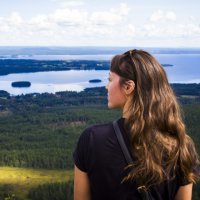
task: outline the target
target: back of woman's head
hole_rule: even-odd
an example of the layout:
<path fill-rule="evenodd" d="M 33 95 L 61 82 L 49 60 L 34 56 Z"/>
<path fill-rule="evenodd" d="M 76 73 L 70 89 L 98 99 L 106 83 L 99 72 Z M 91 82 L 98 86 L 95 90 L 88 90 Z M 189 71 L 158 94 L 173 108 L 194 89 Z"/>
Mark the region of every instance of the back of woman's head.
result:
<path fill-rule="evenodd" d="M 158 183 L 169 178 L 170 174 L 175 173 L 175 166 L 177 166 L 178 159 L 184 160 L 184 163 L 187 163 L 187 167 L 181 166 L 186 176 L 193 182 L 196 178 L 195 174 L 191 175 L 191 170 L 190 168 L 194 161 L 188 158 L 191 156 L 187 149 L 188 143 L 188 137 L 186 134 L 184 123 L 182 121 L 178 103 L 167 79 L 166 73 L 161 65 L 152 55 L 145 51 L 141 50 L 132 50 L 120 55 L 118 55 L 113 58 L 111 64 L 111 71 L 114 72 L 120 76 L 120 83 L 122 87 L 128 80 L 134 81 L 135 87 L 126 114 L 125 127 L 129 134 L 132 147 L 132 153 L 136 160 L 134 167 L 127 178 L 131 179 L 135 177 L 139 179 L 147 185 Z M 164 169 L 166 173 L 163 173 L 163 167 Z M 138 176 L 143 173 L 142 177 Z"/>
<path fill-rule="evenodd" d="M 170 125 L 170 131 L 172 132 L 174 128 L 170 121 L 166 120 L 173 120 L 177 119 L 177 115 L 179 115 L 179 109 L 175 98 L 172 90 L 168 82 L 166 74 L 163 68 L 160 64 L 152 55 L 145 51 L 139 50 L 133 50 L 124 54 L 115 56 L 112 61 L 111 66 L 111 71 L 117 73 L 121 78 L 121 86 L 128 80 L 133 80 L 135 84 L 135 89 L 133 93 L 132 102 L 129 106 L 130 111 L 127 115 L 133 115 L 138 118 L 138 117 L 142 120 L 146 127 L 152 128 L 156 128 L 163 131 L 169 131 L 169 127 L 166 127 L 166 125 Z M 136 110 L 138 111 L 137 115 L 133 114 Z"/>

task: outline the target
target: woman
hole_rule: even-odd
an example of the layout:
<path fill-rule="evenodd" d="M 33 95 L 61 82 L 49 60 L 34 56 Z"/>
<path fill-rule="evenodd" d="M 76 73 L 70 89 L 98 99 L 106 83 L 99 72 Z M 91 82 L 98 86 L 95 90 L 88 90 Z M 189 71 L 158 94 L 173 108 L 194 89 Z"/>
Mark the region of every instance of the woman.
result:
<path fill-rule="evenodd" d="M 85 130 L 80 137 L 74 155 L 75 168 L 74 185 L 74 200 L 140 200 L 141 196 L 137 188 L 144 185 L 156 200 L 191 200 L 192 196 L 192 186 L 200 177 L 198 156 L 191 138 L 187 135 L 184 124 L 181 118 L 179 108 L 174 94 L 168 82 L 165 71 L 155 58 L 147 52 L 140 50 L 131 50 L 121 55 L 117 55 L 112 59 L 109 77 L 109 82 L 106 87 L 108 94 L 108 108 L 121 108 L 123 112 L 123 117 L 117 121 L 134 163 L 128 166 L 122 152 L 113 128 L 112 123 L 93 126 Z"/>

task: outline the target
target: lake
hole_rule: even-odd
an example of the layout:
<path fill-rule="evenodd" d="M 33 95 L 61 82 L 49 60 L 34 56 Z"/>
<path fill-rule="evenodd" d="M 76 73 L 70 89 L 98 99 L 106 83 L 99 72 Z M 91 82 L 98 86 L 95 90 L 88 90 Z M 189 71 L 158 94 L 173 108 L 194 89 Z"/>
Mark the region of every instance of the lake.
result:
<path fill-rule="evenodd" d="M 45 93 L 43 92 L 54 93 L 60 91 L 81 91 L 86 88 L 91 87 L 96 87 L 105 86 L 108 76 L 108 70 L 103 70 L 99 71 L 93 70 L 70 70 L 68 71 L 57 71 L 43 72 L 27 73 L 11 74 L 4 76 L 0 76 L 0 90 L 4 90 L 9 92 L 10 94 L 14 95 L 32 93 L 36 92 L 39 93 Z M 13 88 L 11 85 L 12 81 L 20 81 L 22 80 L 26 80 L 31 82 L 31 87 L 27 88 Z M 99 79 L 99 78 L 103 81 L 99 83 L 89 83 L 90 78 L 91 79 Z"/>
<path fill-rule="evenodd" d="M 81 91 L 86 88 L 91 87 L 97 87 L 106 85 L 109 71 L 107 70 L 98 71 L 94 70 L 71 70 L 69 71 L 57 71 L 43 72 L 27 73 L 11 74 L 3 76 L 0 76 L 0 90 L 4 90 L 8 92 L 13 95 L 32 93 L 36 92 L 41 93 L 46 92 L 50 93 L 54 93 L 60 91 Z M 170 83 L 200 83 L 200 54 L 155 54 L 155 57 L 159 60 L 161 64 L 169 64 L 174 65 L 171 67 L 164 67 L 168 77 Z M 110 55 L 44 55 L 18 56 L 18 59 L 25 59 L 52 60 L 57 60 L 55 59 L 64 60 L 68 59 L 72 60 L 74 59 L 83 60 L 109 60 L 114 56 L 109 54 Z M 14 81 L 31 81 L 31 87 L 27 88 L 13 88 L 10 84 Z M 100 79 L 103 81 L 99 83 L 89 83 L 89 79 Z"/>

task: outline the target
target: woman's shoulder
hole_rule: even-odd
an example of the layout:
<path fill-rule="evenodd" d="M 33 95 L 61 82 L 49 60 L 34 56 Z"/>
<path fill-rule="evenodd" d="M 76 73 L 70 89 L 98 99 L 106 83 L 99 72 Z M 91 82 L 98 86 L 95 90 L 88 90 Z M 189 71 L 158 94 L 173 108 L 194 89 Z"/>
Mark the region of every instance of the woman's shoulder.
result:
<path fill-rule="evenodd" d="M 87 172 L 89 172 L 91 168 L 93 161 L 94 163 L 95 158 L 94 154 L 94 150 L 99 149 L 102 147 L 102 142 L 103 144 L 106 139 L 106 135 L 105 132 L 108 133 L 110 132 L 112 125 L 112 123 L 108 123 L 104 124 L 101 124 L 90 126 L 84 129 L 79 138 L 76 145 L 73 155 L 75 165 L 82 171 Z"/>
<path fill-rule="evenodd" d="M 88 135 L 98 136 L 110 133 L 111 132 L 113 132 L 113 129 L 112 122 L 108 123 L 106 123 L 93 125 L 86 128 L 84 130 L 81 135 L 85 135 L 90 136 Z"/>
<path fill-rule="evenodd" d="M 80 137 L 85 137 L 89 139 L 91 136 L 94 140 L 94 138 L 101 139 L 99 138 L 104 138 L 113 137 L 113 135 L 115 135 L 113 126 L 113 122 L 108 122 L 106 123 L 98 124 L 90 126 L 84 129 L 84 131 L 82 132 Z M 119 121 L 118 122 L 119 126 L 122 126 L 123 122 L 122 121 L 123 119 L 121 118 L 117 120 Z"/>

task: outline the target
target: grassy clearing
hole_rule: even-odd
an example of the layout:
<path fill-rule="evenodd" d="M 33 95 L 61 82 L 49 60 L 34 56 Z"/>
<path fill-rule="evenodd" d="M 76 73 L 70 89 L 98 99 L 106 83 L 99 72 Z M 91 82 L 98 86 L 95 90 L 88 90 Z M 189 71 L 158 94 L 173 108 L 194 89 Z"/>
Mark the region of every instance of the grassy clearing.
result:
<path fill-rule="evenodd" d="M 25 168 L 5 167 L 0 167 L 0 185 L 9 185 L 13 186 L 13 191 L 11 192 L 21 199 L 27 200 L 27 195 L 30 189 L 46 183 L 62 182 L 66 182 L 71 179 L 72 179 L 73 175 L 73 170 L 56 170 L 36 169 Z"/>

